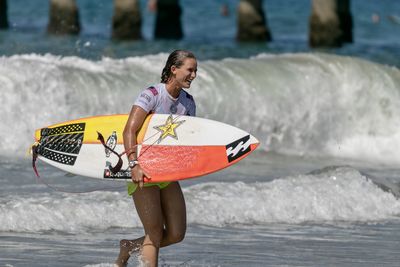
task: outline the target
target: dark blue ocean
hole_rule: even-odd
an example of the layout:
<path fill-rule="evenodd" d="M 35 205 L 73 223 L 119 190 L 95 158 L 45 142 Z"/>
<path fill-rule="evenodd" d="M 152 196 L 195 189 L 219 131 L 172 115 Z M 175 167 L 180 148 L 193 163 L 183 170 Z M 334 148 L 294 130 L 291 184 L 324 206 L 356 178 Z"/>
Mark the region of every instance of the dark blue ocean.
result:
<path fill-rule="evenodd" d="M 27 151 L 32 143 L 35 129 L 64 121 L 86 116 L 129 112 L 134 99 L 141 90 L 158 81 L 168 53 L 175 49 L 190 49 L 196 54 L 199 64 L 198 76 L 189 91 L 196 99 L 198 116 L 225 122 L 248 131 L 260 140 L 261 144 L 257 151 L 236 165 L 220 172 L 181 183 L 185 195 L 188 217 L 188 232 L 182 243 L 160 250 L 160 266 L 400 266 L 400 5 L 398 0 L 352 0 L 354 42 L 336 49 L 309 49 L 308 44 L 308 21 L 311 3 L 304 0 L 263 1 L 273 42 L 240 44 L 235 41 L 237 0 L 182 0 L 184 38 L 179 41 L 158 41 L 153 38 L 154 13 L 147 10 L 146 1 L 141 1 L 144 40 L 131 42 L 117 42 L 110 39 L 113 1 L 99 0 L 77 0 L 83 31 L 77 36 L 52 37 L 46 34 L 49 1 L 8 0 L 10 29 L 0 32 L 0 128 L 0 266 L 112 266 L 119 249 L 119 240 L 125 238 L 133 239 L 143 234 L 140 221 L 123 182 L 99 180 L 68 175 L 43 163 L 38 163 L 41 180 L 36 179 L 31 167 L 31 158 Z M 229 16 L 221 16 L 221 4 L 228 4 Z M 138 265 L 135 256 L 128 266 Z M 73 191 L 88 192 L 81 194 L 66 193 Z"/>
<path fill-rule="evenodd" d="M 9 56 L 17 54 L 51 54 L 63 56 L 76 56 L 92 60 L 98 60 L 104 57 L 115 58 L 122 58 L 155 54 L 162 52 L 167 53 L 176 48 L 185 48 L 190 49 L 201 59 L 222 59 L 227 57 L 246 58 L 262 53 L 282 53 L 317 52 L 308 48 L 307 42 L 308 36 L 308 21 L 311 10 L 311 2 L 307 0 L 264 1 L 264 9 L 274 42 L 257 44 L 240 44 L 235 42 L 236 26 L 236 7 L 239 0 L 207 0 L 203 1 L 181 0 L 183 10 L 182 21 L 185 38 L 178 42 L 164 42 L 154 41 L 153 30 L 155 15 L 147 9 L 147 0 L 140 1 L 141 5 L 143 22 L 142 33 L 145 40 L 138 42 L 114 42 L 110 40 L 111 32 L 111 23 L 113 12 L 113 1 L 101 0 L 76 0 L 79 8 L 82 28 L 81 34 L 77 37 L 50 37 L 46 35 L 49 5 L 47 0 L 28 1 L 24 0 L 11 0 L 9 4 L 9 20 L 12 28 L 8 31 L 0 33 L 1 46 L 0 51 L 1 55 Z M 360 57 L 377 62 L 398 66 L 399 62 L 400 26 L 400 6 L 397 0 L 350 0 L 354 24 L 354 43 L 339 49 L 321 50 L 326 53 Z M 220 9 L 222 4 L 227 4 L 229 8 L 229 16 L 221 16 Z M 379 23 L 373 23 L 372 14 L 379 15 Z"/>

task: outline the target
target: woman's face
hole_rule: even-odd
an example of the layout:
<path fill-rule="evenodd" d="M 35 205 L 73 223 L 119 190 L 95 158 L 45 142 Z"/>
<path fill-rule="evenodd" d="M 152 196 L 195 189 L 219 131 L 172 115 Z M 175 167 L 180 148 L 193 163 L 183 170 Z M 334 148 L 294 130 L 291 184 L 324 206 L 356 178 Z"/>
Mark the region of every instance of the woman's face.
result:
<path fill-rule="evenodd" d="M 172 79 L 174 79 L 176 84 L 180 87 L 183 88 L 189 88 L 191 84 L 191 83 L 196 77 L 197 67 L 197 63 L 196 59 L 191 58 L 187 58 L 183 60 L 183 65 L 181 65 L 178 69 L 176 66 L 172 66 L 171 69 L 173 76 L 172 74 Z"/>

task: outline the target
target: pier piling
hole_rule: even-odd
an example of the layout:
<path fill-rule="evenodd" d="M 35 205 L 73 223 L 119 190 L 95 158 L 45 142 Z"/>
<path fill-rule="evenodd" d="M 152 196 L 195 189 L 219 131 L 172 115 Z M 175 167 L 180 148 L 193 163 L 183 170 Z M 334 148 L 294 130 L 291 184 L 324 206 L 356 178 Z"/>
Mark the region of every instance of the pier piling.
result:
<path fill-rule="evenodd" d="M 49 23 L 47 29 L 48 34 L 61 35 L 67 35 L 65 34 L 75 35 L 79 34 L 81 28 L 80 24 L 79 15 L 79 11 L 75 0 L 50 0 L 49 19 Z"/>
<path fill-rule="evenodd" d="M 154 38 L 159 39 L 173 39 L 177 40 L 183 38 L 183 33 L 181 21 L 181 17 L 182 11 L 178 0 L 156 0 L 156 13 L 157 11 L 156 18 Z"/>
<path fill-rule="evenodd" d="M 270 31 L 267 25 L 266 18 L 262 6 L 262 0 L 240 0 L 237 10 L 237 41 L 271 41 L 272 39 Z"/>
<path fill-rule="evenodd" d="M 112 38 L 116 40 L 138 40 L 142 38 L 141 30 L 142 20 L 140 9 L 140 5 L 139 0 L 114 0 L 114 12 L 112 20 Z"/>
<path fill-rule="evenodd" d="M 7 0 L 0 0 L 0 29 L 5 29 L 9 28 L 8 17 L 8 11 L 7 4 Z"/>
<path fill-rule="evenodd" d="M 350 11 L 350 0 L 312 0 L 312 12 L 309 21 L 309 43 L 311 47 L 340 47 L 344 43 L 353 41 L 352 26 L 352 17 Z"/>

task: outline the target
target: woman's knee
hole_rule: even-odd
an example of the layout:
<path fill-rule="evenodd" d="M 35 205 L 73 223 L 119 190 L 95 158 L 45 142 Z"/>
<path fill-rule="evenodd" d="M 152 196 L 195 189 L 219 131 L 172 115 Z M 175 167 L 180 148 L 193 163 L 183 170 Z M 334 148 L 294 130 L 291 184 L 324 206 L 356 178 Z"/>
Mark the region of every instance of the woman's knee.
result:
<path fill-rule="evenodd" d="M 186 231 L 183 229 L 179 231 L 170 231 L 166 234 L 171 244 L 175 243 L 179 243 L 180 242 L 184 239 Z"/>

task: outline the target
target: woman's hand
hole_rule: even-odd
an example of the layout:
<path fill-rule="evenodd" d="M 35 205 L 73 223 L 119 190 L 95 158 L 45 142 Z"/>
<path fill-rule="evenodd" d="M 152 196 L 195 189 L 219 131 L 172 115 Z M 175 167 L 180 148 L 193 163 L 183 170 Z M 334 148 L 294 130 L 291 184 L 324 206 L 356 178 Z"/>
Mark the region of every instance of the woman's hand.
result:
<path fill-rule="evenodd" d="M 134 105 L 132 108 L 123 132 L 124 147 L 128 157 L 128 161 L 135 160 L 137 159 L 136 154 L 137 140 L 136 133 L 141 127 L 148 113 L 142 108 Z M 144 181 L 144 177 L 151 177 L 145 173 L 139 164 L 135 164 L 131 170 L 131 176 L 132 182 L 138 184 L 142 189 Z"/>
<path fill-rule="evenodd" d="M 140 188 L 143 188 L 144 180 L 145 176 L 148 179 L 152 178 L 143 170 L 139 164 L 136 164 L 131 170 L 131 172 L 132 182 L 138 184 Z"/>

